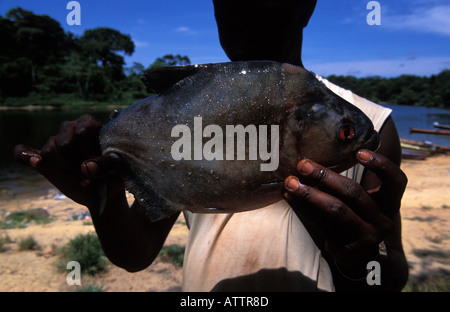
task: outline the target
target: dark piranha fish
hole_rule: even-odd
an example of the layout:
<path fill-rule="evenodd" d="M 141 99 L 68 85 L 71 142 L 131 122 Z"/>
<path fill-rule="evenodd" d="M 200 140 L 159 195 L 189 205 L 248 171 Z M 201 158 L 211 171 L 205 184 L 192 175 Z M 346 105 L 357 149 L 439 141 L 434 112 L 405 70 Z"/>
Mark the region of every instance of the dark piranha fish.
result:
<path fill-rule="evenodd" d="M 158 220 L 185 209 L 195 212 L 236 212 L 260 208 L 280 200 L 283 181 L 290 174 L 295 174 L 297 162 L 306 157 L 338 172 L 348 169 L 356 163 L 356 151 L 362 148 L 375 149 L 380 142 L 369 118 L 354 106 L 332 93 L 308 71 L 303 68 L 291 65 L 265 61 L 248 61 L 154 69 L 146 73 L 146 83 L 149 89 L 156 91 L 159 95 L 145 99 L 123 110 L 101 130 L 100 141 L 103 153 L 115 160 L 118 173 L 122 176 L 127 188 L 147 211 L 150 220 Z"/>

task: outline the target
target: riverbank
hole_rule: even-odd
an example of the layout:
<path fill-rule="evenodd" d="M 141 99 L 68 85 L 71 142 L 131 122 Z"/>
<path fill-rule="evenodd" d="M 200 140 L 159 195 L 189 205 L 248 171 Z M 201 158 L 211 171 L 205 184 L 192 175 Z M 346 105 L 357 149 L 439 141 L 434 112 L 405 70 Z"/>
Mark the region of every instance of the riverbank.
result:
<path fill-rule="evenodd" d="M 408 177 L 408 185 L 402 201 L 402 206 L 401 210 L 403 226 L 402 232 L 404 248 L 410 268 L 410 274 L 413 280 L 417 282 L 437 279 L 439 277 L 441 281 L 445 280 L 447 291 L 450 291 L 450 170 L 450 156 L 441 155 L 430 157 L 425 161 L 403 160 L 402 168 Z"/>
<path fill-rule="evenodd" d="M 92 224 L 87 220 L 68 220 L 73 216 L 86 211 L 86 209 L 66 198 L 54 199 L 57 192 L 51 188 L 45 196 L 10 196 L 3 194 L 0 198 L 0 212 L 4 215 L 12 211 L 39 208 L 45 208 L 53 218 L 51 223 L 30 225 L 21 229 L 10 229 L 0 230 L 0 236 L 8 236 L 12 241 L 4 246 L 5 250 L 0 253 L 0 291 L 73 291 L 76 286 L 67 286 L 66 279 L 67 273 L 57 273 L 55 263 L 58 259 L 57 249 L 63 246 L 72 238 L 81 233 L 95 232 Z M 446 283 L 447 287 L 450 283 L 450 195 L 450 156 L 441 155 L 432 157 L 424 161 L 405 160 L 401 167 L 408 176 L 409 182 L 403 200 L 402 210 L 404 247 L 410 267 L 411 279 L 410 285 L 426 284 L 428 280 Z M 158 257 L 154 264 L 141 272 L 129 273 L 111 264 L 107 272 L 93 278 L 82 278 L 82 284 L 101 286 L 106 291 L 177 291 L 181 290 L 182 268 L 168 262 Z M 185 246 L 188 231 L 182 217 L 180 217 L 166 241 L 166 245 Z M 36 250 L 26 251 L 19 251 L 18 242 L 29 235 L 33 237 L 41 248 Z M 408 290 L 414 289 L 409 286 Z"/>
<path fill-rule="evenodd" d="M 121 109 L 128 107 L 128 105 L 112 104 L 102 104 L 104 105 L 87 103 L 82 105 L 66 105 L 62 106 L 56 105 L 37 105 L 15 106 L 0 106 L 0 111 L 37 111 L 60 110 L 81 110 L 79 109 L 87 110 L 87 114 L 91 110 L 95 110 L 104 109 L 106 110 Z"/>

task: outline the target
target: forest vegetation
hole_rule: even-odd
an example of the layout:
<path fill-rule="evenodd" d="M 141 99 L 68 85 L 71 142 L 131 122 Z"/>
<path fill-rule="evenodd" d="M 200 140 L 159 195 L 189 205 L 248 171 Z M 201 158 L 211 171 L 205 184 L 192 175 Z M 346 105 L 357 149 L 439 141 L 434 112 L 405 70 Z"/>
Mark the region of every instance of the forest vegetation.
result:
<path fill-rule="evenodd" d="M 128 105 L 150 95 L 141 80 L 143 72 L 150 68 L 165 66 L 187 65 L 191 63 L 187 56 L 169 54 L 156 59 L 152 64 L 145 65 L 137 63 L 125 68 L 124 56 L 133 54 L 135 46 L 130 36 L 110 28 L 98 28 L 86 30 L 81 37 L 64 31 L 59 22 L 46 15 L 39 15 L 16 7 L 0 17 L 0 36 L 2 43 L 0 47 L 0 106 L 16 106 L 38 105 L 62 107 L 64 106 L 99 105 Z M 445 70 L 438 74 L 427 77 L 404 75 L 395 78 L 373 77 L 358 78 L 351 76 L 333 76 L 326 77 L 332 82 L 374 102 L 382 103 L 439 107 L 450 107 L 450 70 Z"/>
<path fill-rule="evenodd" d="M 403 75 L 391 78 L 386 78 L 377 76 L 358 78 L 351 76 L 339 76 L 333 75 L 326 78 L 336 84 L 374 102 L 384 104 L 393 104 L 432 107 L 441 107 L 450 108 L 450 70 L 446 69 L 436 75 L 432 75 L 429 77 L 425 77 L 410 75 Z"/>

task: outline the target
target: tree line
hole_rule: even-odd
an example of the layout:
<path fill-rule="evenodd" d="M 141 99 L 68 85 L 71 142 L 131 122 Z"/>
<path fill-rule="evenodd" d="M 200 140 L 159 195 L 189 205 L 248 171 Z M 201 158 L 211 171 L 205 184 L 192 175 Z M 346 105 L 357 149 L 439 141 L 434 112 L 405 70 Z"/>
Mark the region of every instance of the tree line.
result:
<path fill-rule="evenodd" d="M 81 37 L 64 31 L 59 22 L 46 15 L 38 15 L 20 8 L 9 10 L 4 17 L 0 15 L 0 36 L 2 43 L 0 47 L 0 106 L 41 105 L 53 105 L 57 106 L 91 104 L 130 104 L 149 95 L 141 81 L 141 76 L 146 69 L 163 66 L 187 65 L 191 63 L 187 56 L 175 55 L 165 55 L 146 67 L 138 62 L 129 67 L 124 67 L 124 56 L 133 54 L 135 46 L 130 36 L 110 28 L 98 28 L 86 30 Z M 438 74 L 427 77 L 404 75 L 393 78 L 374 77 L 358 78 L 351 76 L 333 76 L 326 77 L 332 82 L 374 102 L 381 103 L 441 107 L 450 107 L 450 70 L 445 70 Z"/>
<path fill-rule="evenodd" d="M 135 46 L 130 36 L 110 28 L 98 28 L 86 30 L 81 37 L 64 31 L 59 22 L 46 15 L 38 15 L 20 8 L 9 10 L 4 17 L 0 15 L 0 36 L 2 43 L 0 47 L 0 105 L 7 106 L 34 105 L 52 105 L 56 106 L 90 104 L 129 104 L 150 95 L 141 81 L 141 75 L 147 68 L 190 64 L 189 57 L 178 55 L 165 55 L 146 67 L 138 62 L 129 67 L 124 67 L 124 56 L 133 54 Z"/>
<path fill-rule="evenodd" d="M 357 78 L 353 76 L 340 76 L 332 75 L 326 78 L 330 81 L 346 89 L 350 89 L 355 93 L 374 102 L 380 103 L 406 105 L 450 108 L 450 70 L 446 69 L 436 75 L 432 75 L 429 77 L 425 77 L 410 75 L 402 75 L 398 77 L 390 78 L 385 78 L 377 76 L 361 78 Z"/>

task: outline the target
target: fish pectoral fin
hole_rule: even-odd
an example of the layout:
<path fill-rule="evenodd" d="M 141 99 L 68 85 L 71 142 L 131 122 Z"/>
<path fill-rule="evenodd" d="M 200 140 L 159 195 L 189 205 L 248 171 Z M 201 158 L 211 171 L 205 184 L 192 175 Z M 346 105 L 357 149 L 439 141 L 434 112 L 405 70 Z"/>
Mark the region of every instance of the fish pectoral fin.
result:
<path fill-rule="evenodd" d="M 178 82 L 190 76 L 194 75 L 197 71 L 201 69 L 201 66 L 195 65 L 185 65 L 187 66 L 182 66 L 162 67 L 149 70 L 144 73 L 144 77 L 142 80 L 146 86 L 149 92 L 155 92 L 159 94 L 167 90 Z"/>
<path fill-rule="evenodd" d="M 149 220 L 153 222 L 162 220 L 172 216 L 174 213 L 182 211 L 181 210 L 174 206 L 169 204 L 156 204 L 158 205 L 154 205 L 150 208 L 146 208 L 145 214 Z"/>
<path fill-rule="evenodd" d="M 161 196 L 152 188 L 146 190 L 146 194 L 140 201 L 145 209 L 145 214 L 152 222 L 161 220 L 169 217 L 175 213 L 181 211 L 182 209 L 169 201 L 165 198 Z"/>

